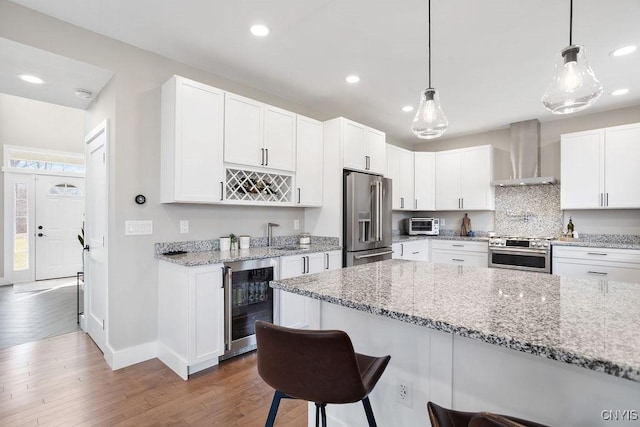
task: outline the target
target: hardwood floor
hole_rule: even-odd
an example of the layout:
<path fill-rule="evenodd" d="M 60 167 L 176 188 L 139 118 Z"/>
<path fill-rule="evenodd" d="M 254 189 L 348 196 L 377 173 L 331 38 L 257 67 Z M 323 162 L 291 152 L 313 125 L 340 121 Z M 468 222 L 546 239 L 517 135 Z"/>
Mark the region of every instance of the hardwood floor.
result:
<path fill-rule="evenodd" d="M 65 286 L 49 290 L 15 293 L 13 285 L 7 286 L 0 286 L 0 348 L 4 348 L 38 340 L 79 330 L 76 314 L 76 286 Z M 75 277 L 65 281 L 75 283 Z"/>
<path fill-rule="evenodd" d="M 130 426 L 166 425 L 179 426 L 263 426 L 270 406 L 273 390 L 261 380 L 257 372 L 255 352 L 222 362 L 220 365 L 191 376 L 189 381 L 184 381 L 158 360 L 154 359 L 116 371 L 111 371 L 99 350 L 88 336 L 81 331 L 0 350 L 0 425 L 5 426 L 77 425 Z M 302 401 L 283 399 L 276 420 L 276 427 L 301 427 L 307 425 L 307 403 Z"/>

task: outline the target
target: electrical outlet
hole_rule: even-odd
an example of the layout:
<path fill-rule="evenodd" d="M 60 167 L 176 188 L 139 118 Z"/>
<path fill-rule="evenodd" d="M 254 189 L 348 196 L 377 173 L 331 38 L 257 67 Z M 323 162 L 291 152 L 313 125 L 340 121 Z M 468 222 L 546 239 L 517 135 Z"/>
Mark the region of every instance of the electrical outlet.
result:
<path fill-rule="evenodd" d="M 295 219 L 293 223 L 294 230 L 299 230 L 299 220 L 297 219 Z"/>
<path fill-rule="evenodd" d="M 412 386 L 411 382 L 401 379 L 397 379 L 397 394 L 396 398 L 397 402 L 405 406 L 410 408 L 412 405 Z"/>
<path fill-rule="evenodd" d="M 446 220 L 443 218 L 440 219 L 440 224 L 441 226 L 445 226 L 446 224 Z"/>
<path fill-rule="evenodd" d="M 189 221 L 187 220 L 180 220 L 180 233 L 182 234 L 189 233 Z"/>

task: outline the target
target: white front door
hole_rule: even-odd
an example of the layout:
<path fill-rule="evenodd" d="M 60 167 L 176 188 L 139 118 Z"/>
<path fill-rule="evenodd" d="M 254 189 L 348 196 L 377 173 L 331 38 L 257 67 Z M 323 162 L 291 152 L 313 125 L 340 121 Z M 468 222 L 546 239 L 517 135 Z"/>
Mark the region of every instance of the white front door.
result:
<path fill-rule="evenodd" d="M 108 141 L 108 121 L 105 121 L 86 136 L 85 142 L 86 172 L 86 209 L 85 232 L 85 245 L 89 246 L 88 252 L 85 256 L 85 311 L 84 328 L 102 351 L 105 353 L 108 322 L 108 260 L 107 243 L 108 217 L 107 209 L 108 183 L 107 165 Z"/>
<path fill-rule="evenodd" d="M 75 276 L 82 268 L 82 247 L 78 239 L 84 218 L 84 178 L 37 175 L 36 180 L 36 221 L 35 226 L 36 260 L 36 280 Z"/>

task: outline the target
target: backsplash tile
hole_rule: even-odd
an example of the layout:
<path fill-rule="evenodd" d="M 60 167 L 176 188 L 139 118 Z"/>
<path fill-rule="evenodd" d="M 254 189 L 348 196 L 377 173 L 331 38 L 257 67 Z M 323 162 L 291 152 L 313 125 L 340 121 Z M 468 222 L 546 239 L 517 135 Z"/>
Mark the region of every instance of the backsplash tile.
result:
<path fill-rule="evenodd" d="M 537 186 L 496 187 L 495 196 L 495 230 L 498 235 L 505 236 L 560 237 L 563 228 L 562 213 L 560 209 L 560 185 L 542 185 Z"/>

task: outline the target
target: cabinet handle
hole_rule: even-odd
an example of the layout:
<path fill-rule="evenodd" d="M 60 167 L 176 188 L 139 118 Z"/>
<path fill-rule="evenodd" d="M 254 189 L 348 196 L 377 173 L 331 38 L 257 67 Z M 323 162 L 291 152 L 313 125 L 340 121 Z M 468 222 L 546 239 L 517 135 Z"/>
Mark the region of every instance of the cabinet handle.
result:
<path fill-rule="evenodd" d="M 326 264 L 325 269 L 328 270 L 330 265 L 328 264 L 330 264 L 329 255 L 328 253 L 325 253 Z"/>
<path fill-rule="evenodd" d="M 223 201 L 224 189 L 224 185 L 222 181 L 220 183 L 220 201 Z"/>
<path fill-rule="evenodd" d="M 418 251 L 414 252 L 412 252 L 413 255 L 421 253 Z"/>
<path fill-rule="evenodd" d="M 401 256 L 404 256 L 404 247 L 402 243 L 401 246 Z"/>
<path fill-rule="evenodd" d="M 302 264 L 302 274 L 305 274 L 306 268 L 306 258 L 304 255 L 302 258 L 301 256 Z"/>
<path fill-rule="evenodd" d="M 404 199 L 405 198 L 401 197 L 401 209 L 405 208 L 404 207 Z"/>
<path fill-rule="evenodd" d="M 604 276 L 608 274 L 608 273 L 605 272 L 591 271 L 586 272 L 589 274 L 592 274 Z"/>
<path fill-rule="evenodd" d="M 588 252 L 587 255 L 591 255 L 604 256 L 609 255 L 606 253 L 602 253 L 592 252 Z"/>
<path fill-rule="evenodd" d="M 453 244 L 450 246 L 455 247 L 464 247 L 464 245 L 462 244 Z"/>
<path fill-rule="evenodd" d="M 603 207 L 604 205 L 603 197 L 603 193 L 600 193 L 600 206 Z"/>
<path fill-rule="evenodd" d="M 458 207 L 460 210 L 461 206 L 461 201 L 460 200 L 462 199 L 458 198 Z"/>
<path fill-rule="evenodd" d="M 302 189 L 298 188 L 298 204 L 302 203 L 301 202 L 301 190 Z"/>
<path fill-rule="evenodd" d="M 370 158 L 369 156 L 365 156 L 365 168 L 366 170 L 370 170 Z"/>
<path fill-rule="evenodd" d="M 607 191 L 605 198 L 606 206 L 609 206 L 608 197 L 608 193 Z"/>
<path fill-rule="evenodd" d="M 265 157 L 265 166 L 268 166 L 269 160 L 269 153 L 268 149 L 269 148 L 265 149 L 266 156 Z"/>
<path fill-rule="evenodd" d="M 418 207 L 418 200 L 416 197 L 415 202 L 415 208 L 417 211 Z"/>
<path fill-rule="evenodd" d="M 264 148 L 261 148 L 261 165 L 264 166 L 265 164 L 265 160 L 264 162 L 265 155 Z"/>
<path fill-rule="evenodd" d="M 465 199 L 461 198 L 461 208 L 464 209 L 464 200 Z"/>
<path fill-rule="evenodd" d="M 453 258 L 452 261 L 460 262 L 464 262 L 464 260 L 462 259 L 457 259 Z"/>

